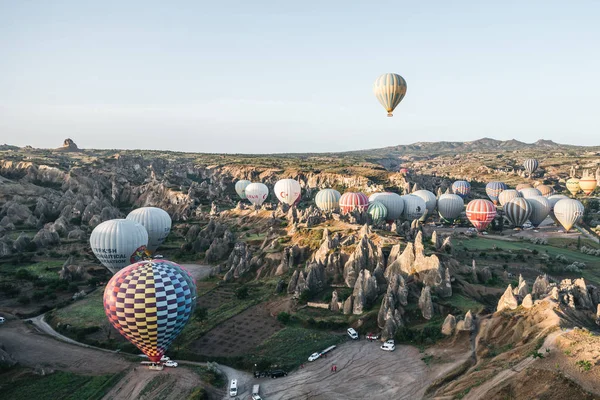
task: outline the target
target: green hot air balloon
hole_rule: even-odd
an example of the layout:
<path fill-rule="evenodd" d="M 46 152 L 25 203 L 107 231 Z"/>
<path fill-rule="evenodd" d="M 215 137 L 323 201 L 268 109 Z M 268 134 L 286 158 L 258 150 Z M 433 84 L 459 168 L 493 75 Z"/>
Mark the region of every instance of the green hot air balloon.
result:
<path fill-rule="evenodd" d="M 370 203 L 368 207 L 367 212 L 371 217 L 374 223 L 378 223 L 386 219 L 387 215 L 388 212 L 386 207 L 382 203 L 378 201 L 373 201 L 375 202 Z"/>
<path fill-rule="evenodd" d="M 373 86 L 373 90 L 376 97 L 388 113 L 388 117 L 393 117 L 392 113 L 399 103 L 401 102 L 405 95 L 407 90 L 407 84 L 403 77 L 394 73 L 386 73 L 377 78 Z"/>

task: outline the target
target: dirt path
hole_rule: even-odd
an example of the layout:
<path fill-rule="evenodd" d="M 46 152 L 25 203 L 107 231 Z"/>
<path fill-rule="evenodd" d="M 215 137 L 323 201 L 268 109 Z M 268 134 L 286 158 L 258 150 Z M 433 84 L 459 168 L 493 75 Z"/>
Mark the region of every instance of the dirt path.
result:
<path fill-rule="evenodd" d="M 208 265 L 194 264 L 181 264 L 182 267 L 186 268 L 197 281 L 204 279 L 210 276 L 214 275 L 217 267 L 212 266 Z"/>

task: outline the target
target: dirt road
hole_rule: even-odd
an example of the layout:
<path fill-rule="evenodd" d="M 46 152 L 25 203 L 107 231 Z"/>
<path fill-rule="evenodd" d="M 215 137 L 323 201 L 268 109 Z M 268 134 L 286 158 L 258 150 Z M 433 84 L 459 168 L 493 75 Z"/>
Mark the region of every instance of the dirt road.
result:
<path fill-rule="evenodd" d="M 204 279 L 215 274 L 216 267 L 208 265 L 194 264 L 181 264 L 181 266 L 187 269 L 197 282 L 198 281 Z"/>

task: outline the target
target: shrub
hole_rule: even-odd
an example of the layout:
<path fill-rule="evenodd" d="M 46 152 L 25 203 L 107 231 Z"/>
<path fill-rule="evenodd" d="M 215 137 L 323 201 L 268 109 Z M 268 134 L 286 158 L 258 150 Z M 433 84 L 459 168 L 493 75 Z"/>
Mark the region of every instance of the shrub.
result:
<path fill-rule="evenodd" d="M 285 312 L 280 312 L 277 316 L 278 321 L 285 325 L 285 324 L 289 323 L 291 316 L 289 313 Z"/>
<path fill-rule="evenodd" d="M 6 294 L 7 297 L 11 298 L 15 297 L 20 293 L 20 289 L 16 286 L 9 283 L 0 283 L 0 292 Z"/>
<path fill-rule="evenodd" d="M 208 313 L 207 309 L 203 307 L 200 307 L 196 309 L 194 313 L 194 317 L 197 321 L 201 323 L 202 322 L 208 317 Z"/>
<path fill-rule="evenodd" d="M 32 298 L 34 301 L 38 301 L 42 300 L 45 297 L 45 293 L 40 291 L 37 291 L 33 293 Z"/>
<path fill-rule="evenodd" d="M 67 290 L 71 293 L 75 293 L 79 291 L 78 285 L 74 283 L 72 283 L 68 285 L 68 289 Z"/>
<path fill-rule="evenodd" d="M 246 286 L 242 286 L 235 291 L 235 295 L 238 299 L 242 300 L 247 298 L 249 294 L 248 292 L 248 288 Z"/>
<path fill-rule="evenodd" d="M 26 295 L 24 294 L 20 296 L 17 299 L 18 302 L 23 305 L 26 305 L 30 303 L 30 298 Z"/>
<path fill-rule="evenodd" d="M 32 272 L 22 268 L 16 271 L 15 276 L 17 279 L 28 280 L 35 280 L 36 278 L 37 277 L 30 273 Z"/>

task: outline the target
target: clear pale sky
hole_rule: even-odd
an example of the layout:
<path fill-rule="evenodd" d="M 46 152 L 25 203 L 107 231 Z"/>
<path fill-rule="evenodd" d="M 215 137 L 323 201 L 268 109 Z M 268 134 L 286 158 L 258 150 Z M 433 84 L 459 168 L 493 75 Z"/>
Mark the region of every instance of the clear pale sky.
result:
<path fill-rule="evenodd" d="M 542 138 L 564 143 L 600 145 L 600 2 L 596 1 L 412 1 L 162 1 L 0 0 L 0 143 L 56 148 L 69 136 L 82 148 L 139 148 L 215 152 L 310 152 L 354 150 L 412 143 L 416 141 L 471 140 L 486 137 L 532 142 Z M 384 72 L 399 72 L 408 82 L 408 92 L 391 119 L 372 94 L 372 81 Z"/>

